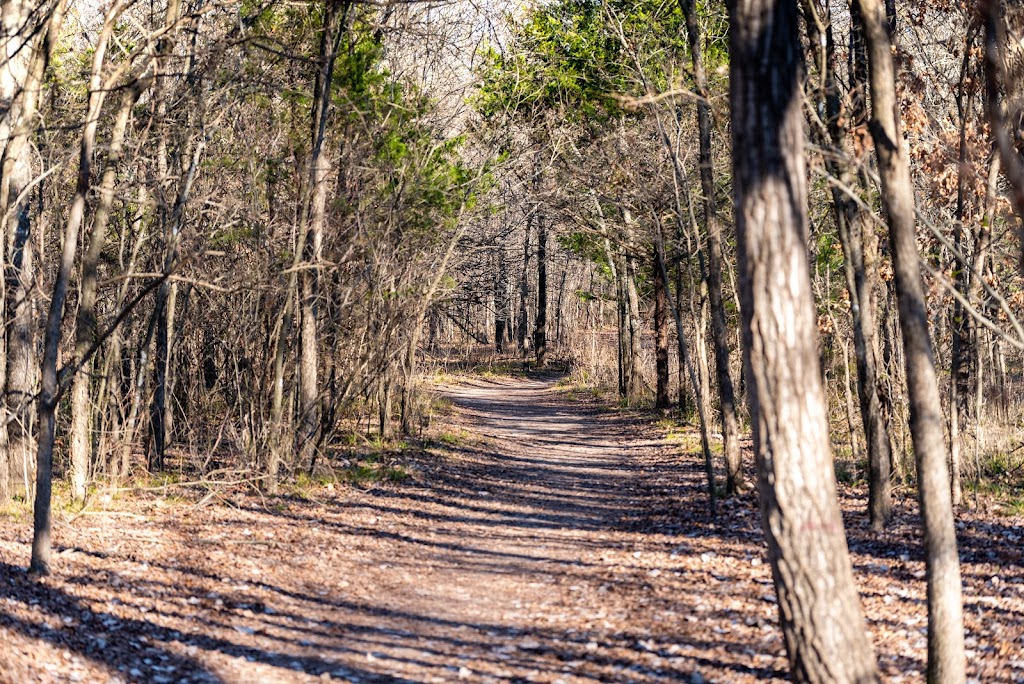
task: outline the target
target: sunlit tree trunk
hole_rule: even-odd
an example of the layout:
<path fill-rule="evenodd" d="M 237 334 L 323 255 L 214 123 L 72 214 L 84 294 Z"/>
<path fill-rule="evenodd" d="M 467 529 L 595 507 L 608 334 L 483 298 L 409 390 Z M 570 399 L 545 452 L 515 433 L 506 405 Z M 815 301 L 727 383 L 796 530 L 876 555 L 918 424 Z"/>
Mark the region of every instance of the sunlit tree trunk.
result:
<path fill-rule="evenodd" d="M 943 414 L 928 325 L 927 306 L 918 260 L 914 196 L 910 173 L 909 152 L 901 131 L 889 23 L 881 0 L 857 0 L 863 21 L 869 57 L 872 119 L 869 127 L 874 141 L 882 187 L 882 201 L 888 221 L 896 292 L 905 357 L 911 432 L 918 473 L 918 488 L 925 537 L 929 625 L 928 652 L 928 681 L 933 682 L 964 682 L 966 667 L 961 599 L 961 577 L 946 455 Z"/>
<path fill-rule="evenodd" d="M 859 603 L 836 494 L 826 404 L 818 359 L 816 317 L 807 258 L 808 218 L 803 144 L 801 62 L 796 0 L 730 0 L 730 37 L 734 183 L 745 358 L 763 524 L 793 680 L 803 682 L 873 682 L 879 676 Z"/>
<path fill-rule="evenodd" d="M 697 110 L 699 149 L 699 163 L 707 238 L 707 278 L 715 362 L 715 371 L 719 392 L 719 406 L 721 414 L 724 458 L 726 467 L 726 493 L 733 494 L 740 490 L 743 485 L 735 395 L 730 369 L 728 330 L 723 296 L 721 227 L 715 194 L 712 148 L 712 125 L 707 76 L 703 61 L 702 39 L 696 13 L 695 0 L 680 0 L 684 16 L 697 96 Z"/>

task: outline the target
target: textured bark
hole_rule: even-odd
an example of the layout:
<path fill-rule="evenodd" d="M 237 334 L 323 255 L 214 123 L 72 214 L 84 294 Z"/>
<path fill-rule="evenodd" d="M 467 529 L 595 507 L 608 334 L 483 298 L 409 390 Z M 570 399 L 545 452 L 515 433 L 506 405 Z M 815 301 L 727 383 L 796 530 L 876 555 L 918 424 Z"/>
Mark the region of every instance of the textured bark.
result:
<path fill-rule="evenodd" d="M 735 395 L 730 369 L 728 330 L 723 296 L 721 228 L 715 194 L 712 154 L 712 125 L 707 76 L 703 62 L 700 30 L 696 15 L 695 0 L 681 0 L 680 4 L 684 15 L 697 95 L 697 115 L 699 139 L 699 163 L 707 238 L 707 278 L 715 362 L 715 371 L 719 393 L 719 406 L 721 415 L 724 457 L 726 469 L 726 492 L 731 495 L 743 488 L 743 482 Z"/>
<path fill-rule="evenodd" d="M 857 374 L 858 399 L 867 452 L 869 491 L 868 516 L 872 528 L 877 531 L 885 527 L 892 517 L 891 452 L 887 426 L 882 410 L 877 365 L 876 305 L 878 285 L 877 270 L 878 240 L 870 219 L 858 202 L 833 185 L 831 190 L 835 220 L 844 258 L 844 273 L 849 294 Z M 849 52 L 850 91 L 846 109 L 841 107 L 839 90 L 836 81 L 836 50 L 829 5 L 815 0 L 803 0 L 814 61 L 820 80 L 816 95 L 818 107 L 826 112 L 827 136 L 831 145 L 849 155 L 854 153 L 849 136 L 849 128 L 864 125 L 867 119 L 866 110 L 867 64 L 857 7 L 851 7 L 850 47 Z M 862 181 L 852 164 L 844 164 L 832 157 L 826 157 L 826 169 L 847 187 L 866 196 Z M 825 139 L 822 131 L 817 138 Z"/>
<path fill-rule="evenodd" d="M 500 241 L 496 251 L 496 277 L 494 285 L 495 313 L 495 351 L 499 354 L 503 353 L 505 340 L 508 332 L 508 325 L 511 301 L 511 294 L 509 284 L 507 259 L 504 241 Z"/>
<path fill-rule="evenodd" d="M 328 165 L 326 159 L 318 155 L 313 180 L 314 184 L 309 228 L 306 240 L 306 253 L 304 261 L 315 268 L 304 270 L 300 278 L 300 308 L 299 413 L 298 455 L 302 464 L 313 464 L 320 425 L 319 394 L 318 331 L 320 288 L 316 268 L 321 264 L 323 235 L 326 222 L 326 199 L 328 183 Z"/>
<path fill-rule="evenodd" d="M 168 390 L 172 386 L 171 365 L 176 295 L 176 285 L 166 278 L 157 289 L 153 311 L 156 318 L 156 346 L 154 358 L 154 389 L 153 400 L 150 410 L 150 421 L 152 440 L 148 461 L 150 469 L 159 470 L 163 468 L 170 435 L 168 428 L 171 422 L 170 409 L 167 402 Z M 164 258 L 164 273 L 171 273 L 178 258 L 180 234 L 184 224 L 185 208 L 189 202 L 201 159 L 206 147 L 206 140 L 200 140 L 193 148 L 189 165 L 182 178 L 175 201 L 164 228 L 166 239 Z"/>
<path fill-rule="evenodd" d="M 62 21 L 66 3 L 59 3 L 49 17 L 33 3 L 14 0 L 0 6 L 0 46 L 4 58 L 0 67 L 0 145 L 2 149 L 0 180 L 0 258 L 3 268 L 2 306 L 0 310 L 6 332 L 0 335 L 3 399 L 11 420 L 10 427 L 5 417 L 0 426 L 0 492 L 6 500 L 12 483 L 28 496 L 32 476 L 31 399 L 36 390 L 35 301 L 30 295 L 34 285 L 33 252 L 29 238 L 32 230 L 29 202 L 25 199 L 15 206 L 31 179 L 31 135 L 34 130 L 41 82 L 50 51 L 57 37 L 48 30 Z"/>
<path fill-rule="evenodd" d="M 816 320 L 807 257 L 808 223 L 801 106 L 802 94 L 796 0 L 732 0 L 730 35 L 734 177 L 744 348 L 763 523 L 793 680 L 804 682 L 873 682 L 879 676 L 860 608 L 836 494 L 825 399 L 818 358 Z"/>
<path fill-rule="evenodd" d="M 627 355 L 626 396 L 630 399 L 636 398 L 641 393 L 641 382 L 640 367 L 642 324 L 640 319 L 639 306 L 639 298 L 636 286 L 637 269 L 635 259 L 627 253 L 625 257 L 624 279 L 625 297 L 625 321 L 627 326 L 628 338 Z"/>
<path fill-rule="evenodd" d="M 716 482 L 710 444 L 708 419 L 705 411 L 706 401 L 697 382 L 696 373 L 691 359 L 679 309 L 672 300 L 671 294 L 666 287 L 665 291 L 668 308 L 672 311 L 676 328 L 680 365 L 685 368 L 695 392 L 702 451 L 704 458 L 705 474 L 707 479 L 709 502 L 709 516 L 713 521 L 717 516 L 717 499 Z M 656 269 L 661 275 L 662 281 L 668 282 L 668 274 L 663 257 L 664 251 L 664 243 L 659 224 L 656 235 L 658 249 L 655 253 L 657 260 Z"/>
<path fill-rule="evenodd" d="M 299 378 L 299 415 L 296 452 L 300 462 L 312 469 L 320 425 L 318 343 L 320 285 L 319 271 L 326 218 L 328 163 L 323 153 L 328 114 L 330 109 L 333 74 L 349 7 L 349 0 L 326 0 L 311 114 L 310 156 L 302 207 L 299 244 L 295 254 L 308 266 L 301 273 L 299 280 L 300 357 L 298 362 Z"/>
<path fill-rule="evenodd" d="M 874 141 L 882 187 L 882 201 L 888 220 L 894 275 L 905 359 L 911 432 L 918 474 L 918 487 L 925 538 L 929 624 L 928 649 L 928 681 L 933 682 L 964 682 L 965 662 L 960 570 L 947 464 L 942 409 L 928 327 L 927 310 L 916 242 L 915 210 L 908 151 L 900 127 L 890 28 L 881 0 L 857 0 L 863 21 L 869 57 L 872 115 L 869 127 Z"/>

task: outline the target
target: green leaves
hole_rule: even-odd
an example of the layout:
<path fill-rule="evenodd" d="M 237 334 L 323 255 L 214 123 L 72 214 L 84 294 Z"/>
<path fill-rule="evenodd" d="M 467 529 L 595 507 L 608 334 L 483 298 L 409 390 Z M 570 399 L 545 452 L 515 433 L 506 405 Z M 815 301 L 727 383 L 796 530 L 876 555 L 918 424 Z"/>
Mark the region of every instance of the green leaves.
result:
<path fill-rule="evenodd" d="M 505 55 L 489 46 L 483 55 L 482 82 L 473 105 L 487 118 L 503 112 L 534 116 L 545 110 L 554 110 L 567 119 L 581 121 L 623 116 L 622 99 L 643 96 L 647 88 L 665 90 L 671 87 L 674 74 L 680 71 L 675 63 L 683 58 L 686 49 L 681 16 L 677 3 L 620 1 L 603 3 L 590 0 L 562 0 L 536 7 L 516 28 Z"/>

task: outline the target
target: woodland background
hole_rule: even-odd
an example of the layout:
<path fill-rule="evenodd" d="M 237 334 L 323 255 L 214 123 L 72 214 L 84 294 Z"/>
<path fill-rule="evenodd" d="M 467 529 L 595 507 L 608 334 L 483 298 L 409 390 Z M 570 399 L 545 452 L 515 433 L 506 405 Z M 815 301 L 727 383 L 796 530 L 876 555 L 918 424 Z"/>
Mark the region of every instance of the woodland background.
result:
<path fill-rule="evenodd" d="M 760 365 L 743 362 L 745 308 L 765 304 L 745 296 L 741 218 L 746 186 L 733 180 L 751 122 L 734 120 L 742 78 L 773 67 L 743 63 L 743 3 L 561 0 L 532 5 L 188 0 L 91 2 L 11 0 L 2 9 L 0 232 L 2 236 L 0 501 L 35 506 L 34 569 L 45 573 L 49 560 L 51 483 L 62 502 L 80 505 L 96 492 L 152 478 L 247 480 L 273 494 L 281 483 L 346 469 L 355 444 L 420 434 L 438 408 L 428 386 L 439 369 L 475 364 L 488 347 L 499 364 L 563 365 L 572 383 L 700 425 L 712 514 L 719 498 L 749 490 L 740 443 L 760 418 L 747 410 Z M 801 145 L 792 148 L 806 169 L 806 264 L 813 294 L 815 342 L 829 426 L 825 448 L 841 486 L 869 485 L 869 522 L 880 531 L 890 520 L 893 498 L 915 495 L 915 361 L 899 318 L 905 289 L 886 233 L 896 216 L 879 141 L 879 35 L 893 42 L 896 149 L 906 149 L 915 268 L 923 271 L 924 344 L 942 403 L 941 454 L 949 506 L 988 506 L 992 515 L 1024 513 L 1021 391 L 1024 343 L 1020 229 L 1024 205 L 1020 18 L 1015 5 L 924 0 L 878 3 L 806 0 L 786 6 L 797 49 L 778 58 L 799 67 Z"/>

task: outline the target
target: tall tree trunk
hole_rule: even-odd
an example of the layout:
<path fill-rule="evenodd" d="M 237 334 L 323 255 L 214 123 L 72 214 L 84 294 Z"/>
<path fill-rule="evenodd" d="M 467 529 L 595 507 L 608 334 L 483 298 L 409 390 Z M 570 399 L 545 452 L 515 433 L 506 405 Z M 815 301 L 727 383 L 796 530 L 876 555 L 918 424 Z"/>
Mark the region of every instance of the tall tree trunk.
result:
<path fill-rule="evenodd" d="M 107 43 L 112 33 L 122 5 L 118 4 L 108 11 L 100 38 L 93 56 L 87 115 L 80 142 L 78 175 L 75 189 L 65 226 L 61 256 L 51 295 L 44 336 L 44 351 L 41 363 L 41 389 L 38 403 L 39 425 L 37 456 L 36 494 L 34 504 L 34 529 L 30 568 L 30 572 L 42 575 L 48 574 L 52 547 L 51 532 L 52 459 L 55 434 L 55 415 L 60 396 L 58 390 L 57 359 L 61 338 L 61 327 L 68 284 L 75 258 L 79 234 L 90 186 L 92 157 L 99 117 L 106 92 L 102 85 L 101 77 Z M 56 10 L 50 26 L 54 37 L 59 33 L 62 17 L 56 20 L 56 12 L 62 15 L 66 6 L 62 2 Z"/>
<path fill-rule="evenodd" d="M 628 252 L 625 256 L 624 280 L 625 292 L 625 318 L 628 335 L 628 346 L 626 351 L 628 358 L 626 380 L 626 397 L 631 400 L 639 396 L 641 389 L 641 362 L 640 364 L 642 327 L 639 311 L 639 298 L 636 286 L 636 279 L 637 271 L 635 259 Z"/>
<path fill-rule="evenodd" d="M 880 678 L 860 608 L 837 500 L 826 406 L 818 359 L 816 318 L 807 259 L 808 224 L 805 169 L 803 155 L 801 63 L 797 0 L 730 0 L 730 37 L 734 183 L 745 360 L 763 524 L 793 680 L 803 682 L 872 682 Z"/>
<path fill-rule="evenodd" d="M 868 516 L 872 529 L 879 531 L 887 525 L 892 516 L 891 454 L 887 426 L 883 416 L 877 369 L 876 301 L 877 283 L 877 238 L 870 220 L 857 201 L 833 185 L 831 190 L 837 229 L 844 257 L 844 272 L 849 295 L 858 381 L 857 386 L 861 417 L 867 449 L 869 492 Z M 867 64 L 857 7 L 851 7 L 850 46 L 850 92 L 847 107 L 843 110 L 835 77 L 836 51 L 830 7 L 816 0 L 803 0 L 812 50 L 820 81 L 816 94 L 818 107 L 826 112 L 827 136 L 835 149 L 849 153 L 853 152 L 848 133 L 849 126 L 858 127 L 866 123 L 866 94 Z M 852 163 L 844 164 L 830 156 L 826 160 L 826 169 L 846 187 L 867 195 Z M 825 141 L 823 133 L 817 137 Z"/>
<path fill-rule="evenodd" d="M 527 220 L 524 233 L 523 244 L 523 268 L 520 282 L 518 322 L 516 331 L 517 347 L 519 353 L 525 356 L 527 349 L 528 321 L 529 279 L 529 265 L 531 253 L 530 244 L 534 217 L 532 212 Z"/>
<path fill-rule="evenodd" d="M 715 371 L 719 392 L 719 406 L 721 414 L 724 456 L 726 468 L 726 494 L 734 494 L 743 487 L 738 424 L 736 416 L 735 394 L 730 371 L 728 329 L 723 298 L 721 228 L 715 195 L 712 149 L 712 125 L 709 87 L 702 57 L 702 39 L 696 13 L 695 0 L 679 0 L 684 15 L 697 95 L 697 115 L 699 139 L 699 163 L 707 238 L 707 276 L 715 362 Z"/>
<path fill-rule="evenodd" d="M 656 396 L 655 407 L 659 409 L 668 408 L 670 404 L 669 391 L 668 310 L 668 299 L 667 282 L 660 265 L 665 262 L 660 241 L 656 241 L 653 250 L 653 277 L 654 295 L 653 328 L 655 343 L 656 371 Z"/>
<path fill-rule="evenodd" d="M 496 250 L 496 275 L 494 284 L 495 314 L 495 351 L 499 354 L 503 354 L 508 325 L 511 294 L 509 287 L 507 258 L 504 240 L 498 243 Z"/>
<path fill-rule="evenodd" d="M 869 57 L 872 115 L 869 128 L 874 141 L 882 187 L 882 200 L 888 219 L 893 265 L 906 366 L 911 432 L 918 473 L 918 488 L 925 536 L 929 621 L 928 678 L 930 682 L 964 682 L 966 667 L 961 599 L 961 580 L 946 455 L 941 402 L 928 329 L 927 308 L 918 260 L 913 189 L 910 173 L 909 153 L 900 128 L 898 102 L 895 89 L 895 72 L 889 24 L 881 0 L 857 0 L 863 21 Z"/>
<path fill-rule="evenodd" d="M 168 416 L 167 391 L 170 385 L 170 365 L 173 337 L 175 284 L 166 278 L 157 289 L 153 311 L 156 318 L 156 346 L 154 362 L 154 391 L 150 414 L 150 422 L 152 437 L 152 450 L 149 454 L 149 469 L 160 470 L 164 467 L 168 439 L 167 428 L 170 420 Z M 206 144 L 206 140 L 202 138 L 194 145 L 188 167 L 184 173 L 164 232 L 167 239 L 164 256 L 164 272 L 169 273 L 173 270 L 178 258 L 180 234 L 184 224 L 186 207 L 191 197 L 192 190 Z"/>
<path fill-rule="evenodd" d="M 313 463 L 320 424 L 318 358 L 319 340 L 318 331 L 320 287 L 319 279 L 323 237 L 325 228 L 329 164 L 322 154 L 330 105 L 334 68 L 340 48 L 351 0 L 325 0 L 325 11 L 311 113 L 310 158 L 300 217 L 300 244 L 295 255 L 308 265 L 300 274 L 299 290 L 300 344 L 299 373 L 299 430 L 296 436 L 300 464 Z"/>
<path fill-rule="evenodd" d="M 702 393 L 690 355 L 679 309 L 672 300 L 671 292 L 666 288 L 667 307 L 673 312 L 677 335 L 678 351 L 681 365 L 685 367 L 696 396 L 696 402 L 701 440 L 701 445 L 708 487 L 709 505 L 709 516 L 713 521 L 717 516 L 717 495 L 713 461 L 710 445 L 708 418 L 705 412 L 706 400 Z M 655 237 L 658 247 L 655 252 L 657 259 L 656 269 L 661 275 L 662 280 L 667 283 L 668 279 L 667 268 L 662 257 L 664 253 L 664 242 L 659 223 Z"/>
<path fill-rule="evenodd" d="M 951 333 L 951 346 L 949 400 L 949 428 L 951 493 L 953 506 L 959 506 L 962 501 L 961 470 L 961 419 L 966 416 L 970 385 L 971 355 L 973 348 L 970 344 L 971 332 L 967 314 L 958 299 L 954 297 L 949 324 Z M 956 100 L 959 126 L 957 189 L 957 199 L 954 213 L 953 246 L 957 253 L 951 256 L 951 265 L 956 289 L 965 296 L 969 296 L 971 264 L 958 261 L 964 250 L 964 224 L 966 199 L 967 129 L 973 106 L 974 87 L 968 85 L 972 49 L 975 33 L 975 25 L 973 21 L 968 28 L 957 88 Z"/>
<path fill-rule="evenodd" d="M 142 91 L 141 84 L 137 83 L 124 92 L 115 120 L 105 166 L 99 190 L 99 199 L 94 214 L 92 231 L 89 245 L 82 259 L 79 304 L 75 328 L 75 358 L 84 359 L 81 369 L 74 377 L 72 390 L 71 447 L 70 451 L 72 496 L 77 501 L 84 501 L 91 451 L 91 429 L 94 418 L 89 393 L 92 359 L 84 358 L 97 337 L 97 317 L 96 304 L 98 285 L 98 267 L 104 244 L 115 192 L 115 185 L 122 154 L 124 141 L 131 110 Z M 103 401 L 98 404 L 99 411 L 103 412 Z"/>
<path fill-rule="evenodd" d="M 537 254 L 537 305 L 534 334 L 534 347 L 536 358 L 536 363 L 539 368 L 544 368 L 546 364 L 547 348 L 547 319 L 548 297 L 547 267 L 548 263 L 547 254 L 547 227 L 543 213 L 538 207 L 536 219 L 538 239 Z"/>
<path fill-rule="evenodd" d="M 31 232 L 31 212 L 26 194 L 31 188 L 31 154 L 41 87 L 50 55 L 56 43 L 67 7 L 67 0 L 61 0 L 51 6 L 41 7 L 36 3 L 13 0 L 0 6 L 0 46 L 3 50 L 3 74 L 0 80 L 0 221 L 0 261 L 4 278 L 0 315 L 6 331 L 2 336 L 3 399 L 12 422 L 9 428 L 6 414 L 0 426 L 0 466 L 4 467 L 0 479 L 0 489 L 9 492 L 10 477 L 14 476 L 28 498 L 32 473 L 32 416 L 31 399 L 36 392 L 35 301 L 31 294 L 34 285 L 33 254 L 29 239 Z M 11 217 L 17 219 L 14 231 L 9 224 Z"/>

